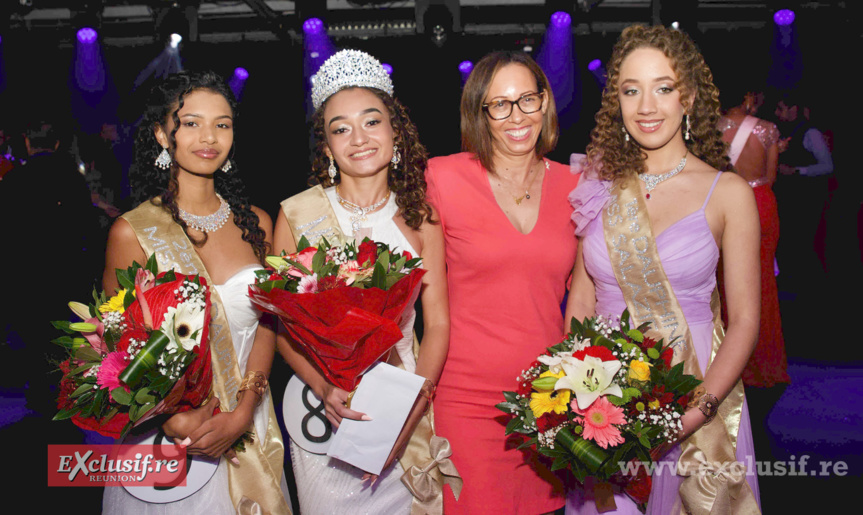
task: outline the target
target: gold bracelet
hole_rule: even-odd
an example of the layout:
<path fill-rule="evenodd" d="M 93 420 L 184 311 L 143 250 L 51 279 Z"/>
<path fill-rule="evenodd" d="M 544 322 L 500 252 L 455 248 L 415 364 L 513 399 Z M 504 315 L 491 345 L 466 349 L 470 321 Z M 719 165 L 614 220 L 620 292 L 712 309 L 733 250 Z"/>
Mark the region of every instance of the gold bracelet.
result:
<path fill-rule="evenodd" d="M 688 408 L 698 408 L 707 419 L 703 424 L 707 424 L 711 422 L 717 413 L 719 405 L 720 404 L 716 396 L 706 392 L 705 388 L 699 385 L 693 390 L 692 397 L 688 404 Z"/>
<path fill-rule="evenodd" d="M 427 399 L 430 404 L 432 402 L 436 393 L 436 386 L 430 379 L 425 379 L 424 383 L 420 391 L 420 395 L 421 395 Z"/>
<path fill-rule="evenodd" d="M 250 390 L 254 392 L 258 397 L 256 404 L 256 406 L 262 402 L 264 394 L 269 385 L 269 383 L 266 377 L 262 372 L 256 371 L 249 371 L 244 378 L 237 392 L 237 400 L 240 401 L 240 396 L 243 391 Z"/>

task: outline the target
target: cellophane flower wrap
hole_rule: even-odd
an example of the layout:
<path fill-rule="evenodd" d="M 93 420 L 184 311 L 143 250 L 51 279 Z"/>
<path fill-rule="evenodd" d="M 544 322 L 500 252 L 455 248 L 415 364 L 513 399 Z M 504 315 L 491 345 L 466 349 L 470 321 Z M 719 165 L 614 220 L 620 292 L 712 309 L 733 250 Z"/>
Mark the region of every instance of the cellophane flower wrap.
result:
<path fill-rule="evenodd" d="M 292 339 L 300 344 L 330 382 L 343 390 L 352 391 L 356 386 L 362 373 L 384 356 L 403 336 L 400 327 L 402 316 L 417 299 L 424 270 L 419 268 L 421 259 L 406 252 L 397 252 L 386 245 L 366 238 L 357 246 L 355 242 L 333 246 L 324 238 L 317 247 L 313 247 L 302 237 L 295 254 L 267 257 L 268 268 L 257 272 L 256 282 L 249 287 L 249 295 L 253 303 L 263 310 L 279 317 Z"/>
<path fill-rule="evenodd" d="M 210 316 L 210 293 L 204 278 L 172 272 L 157 273 L 156 256 L 151 256 L 144 267 L 135 262 L 129 269 L 116 271 L 121 289 L 114 295 L 94 291 L 91 305 L 70 301 L 70 307 L 82 322 L 56 321 L 51 324 L 67 334 L 52 341 L 68 350 L 68 358 L 59 364 L 63 373 L 57 403 L 59 411 L 53 420 L 71 419 L 78 426 L 114 438 L 121 438 L 133 427 L 157 415 L 178 413 L 200 406 L 210 393 L 213 379 L 208 340 Z"/>
<path fill-rule="evenodd" d="M 693 376 L 683 373 L 683 362 L 672 367 L 673 347 L 645 336 L 650 324 L 630 328 L 628 310 L 619 317 L 605 318 L 600 316 L 572 321 L 570 333 L 558 344 L 549 348 L 520 375 L 516 391 L 503 391 L 505 401 L 495 406 L 512 417 L 506 427 L 505 434 L 522 433 L 526 438 L 519 448 L 530 448 L 551 459 L 551 470 L 568 468 L 582 486 L 589 477 L 592 482 L 609 482 L 619 485 L 644 511 L 650 491 L 650 477 L 644 473 L 652 462 L 651 451 L 674 441 L 682 426 L 680 421 L 693 391 L 701 382 Z"/>

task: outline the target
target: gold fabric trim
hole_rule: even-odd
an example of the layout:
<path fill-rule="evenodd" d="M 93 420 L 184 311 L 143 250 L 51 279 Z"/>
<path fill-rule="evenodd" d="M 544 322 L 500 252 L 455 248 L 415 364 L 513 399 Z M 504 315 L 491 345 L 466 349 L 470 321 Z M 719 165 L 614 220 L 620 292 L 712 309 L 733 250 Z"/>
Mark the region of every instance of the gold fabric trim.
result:
<path fill-rule="evenodd" d="M 269 421 L 266 433 L 260 442 L 246 446 L 246 451 L 237 453 L 241 466 L 228 465 L 229 488 L 232 501 L 241 515 L 262 514 L 272 515 L 291 514 L 290 509 L 280 487 L 283 465 L 284 445 L 270 396 L 267 405 Z M 170 269 L 186 274 L 198 274 L 206 279 L 209 285 L 214 286 L 193 245 L 183 230 L 161 206 L 146 202 L 122 216 L 133 228 L 141 246 L 147 255 L 155 253 L 160 272 Z M 213 371 L 213 390 L 225 410 L 231 411 L 237 407 L 236 394 L 242 379 L 221 300 L 215 288 L 211 286 L 211 317 L 209 340 Z M 255 431 L 254 424 L 248 430 Z"/>
<path fill-rule="evenodd" d="M 673 364 L 684 361 L 684 372 L 703 379 L 687 322 L 661 264 L 645 202 L 640 193 L 637 177 L 631 174 L 615 181 L 609 191 L 611 196 L 603 214 L 603 227 L 611 263 L 631 316 L 636 324 L 651 322 L 651 336 L 674 344 Z M 744 398 L 742 381 L 738 381 L 720 406 L 718 414 L 723 423 L 706 424 L 680 444 L 682 453 L 678 461 L 678 475 L 686 476 L 680 487 L 681 513 L 704 514 L 759 514 L 760 510 L 745 477 L 745 465 L 736 461 L 736 444 Z M 718 292 L 714 291 L 711 301 L 714 317 L 713 344 L 710 361 L 714 358 L 725 334 L 719 314 Z"/>
<path fill-rule="evenodd" d="M 449 443 L 446 439 L 435 435 L 433 410 L 430 406 L 416 427 L 399 461 L 405 472 L 402 476 L 402 481 L 414 496 L 411 509 L 412 515 L 435 514 L 443 514 L 443 484 L 449 484 L 457 499 L 461 489 L 462 481 L 449 457 L 451 453 L 444 450 L 449 448 Z M 303 235 L 314 246 L 321 236 L 327 237 L 328 241 L 333 242 L 327 234 L 335 235 L 344 243 L 344 237 L 331 204 L 321 186 L 315 186 L 282 202 L 281 206 L 293 232 L 296 244 Z M 414 333 L 413 353 L 418 358 L 419 344 Z M 403 363 L 398 363 L 399 368 L 405 369 Z M 434 451 L 431 441 L 436 442 Z"/>

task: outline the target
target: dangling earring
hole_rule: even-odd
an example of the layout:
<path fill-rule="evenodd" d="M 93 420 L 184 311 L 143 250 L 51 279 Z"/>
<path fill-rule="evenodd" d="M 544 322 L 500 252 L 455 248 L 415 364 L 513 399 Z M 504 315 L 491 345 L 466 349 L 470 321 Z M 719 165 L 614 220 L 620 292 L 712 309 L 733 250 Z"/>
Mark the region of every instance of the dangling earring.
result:
<path fill-rule="evenodd" d="M 399 164 L 401 160 L 401 156 L 397 145 L 394 145 L 393 151 L 393 155 L 391 159 L 391 163 L 393 167 L 393 169 L 397 169 L 397 165 Z"/>
<path fill-rule="evenodd" d="M 172 160 L 167 148 L 163 148 L 161 153 L 158 156 L 155 161 L 155 166 L 163 170 L 167 170 L 171 166 Z"/>
<path fill-rule="evenodd" d="M 222 172 L 227 173 L 232 169 L 232 163 L 230 159 L 230 158 L 225 161 L 225 162 L 220 169 Z"/>
<path fill-rule="evenodd" d="M 691 135 L 691 117 L 687 114 L 685 115 L 686 121 L 686 126 L 684 134 L 684 139 L 689 142 Z"/>
<path fill-rule="evenodd" d="M 329 160 L 328 175 L 330 179 L 334 181 L 334 180 L 337 175 L 338 171 L 335 165 L 334 157 L 330 156 L 329 155 Z"/>
<path fill-rule="evenodd" d="M 627 131 L 625 127 L 623 125 L 621 129 L 624 134 L 624 138 L 625 142 L 629 142 L 630 140 L 630 136 Z"/>

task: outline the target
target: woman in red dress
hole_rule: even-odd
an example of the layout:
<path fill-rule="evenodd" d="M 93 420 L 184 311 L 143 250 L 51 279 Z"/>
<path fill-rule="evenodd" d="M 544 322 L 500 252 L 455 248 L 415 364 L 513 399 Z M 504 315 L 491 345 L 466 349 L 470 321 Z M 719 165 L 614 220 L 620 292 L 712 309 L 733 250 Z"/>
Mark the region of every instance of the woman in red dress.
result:
<path fill-rule="evenodd" d="M 519 436 L 505 437 L 506 416 L 493 407 L 503 400 L 501 391 L 514 389 L 517 377 L 547 347 L 560 341 L 563 322 L 561 305 L 577 251 L 567 196 L 579 180 L 566 166 L 546 160 L 543 155 L 553 149 L 558 137 L 555 104 L 547 78 L 537 64 L 525 53 L 499 52 L 488 55 L 477 64 L 464 87 L 461 104 L 461 128 L 464 153 L 430 159 L 427 174 L 428 198 L 439 214 L 445 237 L 451 323 L 449 354 L 438 385 L 434 414 L 438 433 L 452 442 L 453 460 L 465 483 L 458 501 L 445 492 L 445 513 L 547 513 L 564 506 L 562 485 L 543 463 L 515 448 L 523 441 Z"/>

